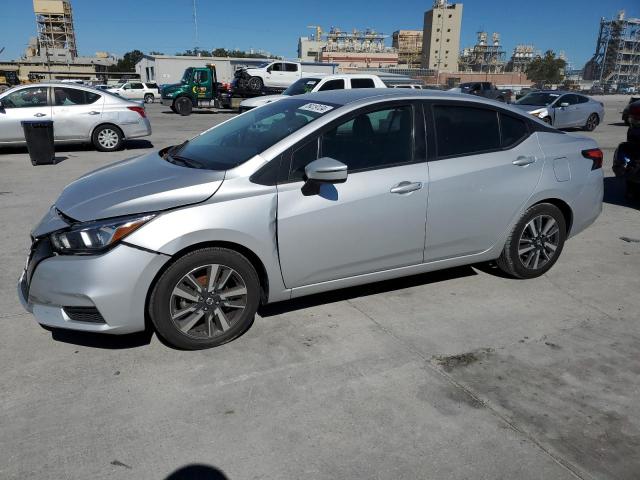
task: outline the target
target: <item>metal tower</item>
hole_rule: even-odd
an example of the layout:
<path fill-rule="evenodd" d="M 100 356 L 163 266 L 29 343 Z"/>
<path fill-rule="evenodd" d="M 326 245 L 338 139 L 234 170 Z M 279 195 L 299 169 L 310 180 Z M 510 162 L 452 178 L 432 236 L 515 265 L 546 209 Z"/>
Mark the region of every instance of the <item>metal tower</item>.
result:
<path fill-rule="evenodd" d="M 609 85 L 613 87 L 624 86 L 638 86 L 640 82 L 640 19 L 636 18 L 625 19 L 625 14 L 622 10 L 614 20 L 601 19 L 595 53 L 585 67 L 584 78 L 590 80 L 595 80 L 604 85 Z"/>
<path fill-rule="evenodd" d="M 39 54 L 58 57 L 65 56 L 73 58 L 77 57 L 77 49 L 70 0 L 33 0 L 33 4 L 37 28 Z"/>

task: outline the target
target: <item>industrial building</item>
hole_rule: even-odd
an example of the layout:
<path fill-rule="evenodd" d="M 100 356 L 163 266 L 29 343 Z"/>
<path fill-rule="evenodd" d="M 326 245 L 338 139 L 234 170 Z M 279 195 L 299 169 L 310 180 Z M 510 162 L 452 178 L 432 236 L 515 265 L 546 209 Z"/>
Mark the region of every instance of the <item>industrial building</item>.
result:
<path fill-rule="evenodd" d="M 316 62 L 320 61 L 321 52 L 327 45 L 327 41 L 322 39 L 323 32 L 321 26 L 311 26 L 307 28 L 315 28 L 315 33 L 310 36 L 300 37 L 298 44 L 298 58 L 303 62 Z"/>
<path fill-rule="evenodd" d="M 362 31 L 355 29 L 350 33 L 333 26 L 326 36 L 327 45 L 322 49 L 320 56 L 320 62 L 337 63 L 340 67 L 353 68 L 357 67 L 378 68 L 397 66 L 398 62 L 398 53 L 391 47 L 386 46 L 385 41 L 389 36 L 370 29 Z"/>
<path fill-rule="evenodd" d="M 422 68 L 434 69 L 440 72 L 454 72 L 458 71 L 458 65 L 463 4 L 450 4 L 445 0 L 435 0 L 432 9 L 426 12 L 424 16 L 423 43 L 421 64 Z"/>
<path fill-rule="evenodd" d="M 585 80 L 594 80 L 600 84 L 615 88 L 630 86 L 640 87 L 640 18 L 625 18 L 625 12 L 621 10 L 613 20 L 601 18 L 595 53 L 585 67 L 584 76 Z"/>
<path fill-rule="evenodd" d="M 93 57 L 78 56 L 78 52 L 71 4 L 70 0 L 33 0 L 37 36 L 30 39 L 23 57 L 19 60 L 8 62 L 0 62 L 0 70 L 16 72 L 20 82 L 27 82 L 42 79 L 73 79 L 92 80 L 105 79 L 109 76 L 119 76 L 107 73 L 108 67 L 116 63 L 116 59 L 105 52 L 99 52 Z"/>
<path fill-rule="evenodd" d="M 419 30 L 397 30 L 392 35 L 392 47 L 398 52 L 398 63 L 409 68 L 417 67 L 420 66 L 422 54 L 423 40 L 423 31 Z"/>
<path fill-rule="evenodd" d="M 528 66 L 535 57 L 540 56 L 540 52 L 536 51 L 534 45 L 516 45 L 513 51 L 512 55 L 506 66 L 506 71 L 511 72 L 525 72 Z"/>
<path fill-rule="evenodd" d="M 459 59 L 459 72 L 471 72 L 502 73 L 505 69 L 505 52 L 500 43 L 500 34 L 495 32 L 491 35 L 491 41 L 489 41 L 487 32 L 477 32 L 477 43 L 472 47 L 464 48 Z"/>

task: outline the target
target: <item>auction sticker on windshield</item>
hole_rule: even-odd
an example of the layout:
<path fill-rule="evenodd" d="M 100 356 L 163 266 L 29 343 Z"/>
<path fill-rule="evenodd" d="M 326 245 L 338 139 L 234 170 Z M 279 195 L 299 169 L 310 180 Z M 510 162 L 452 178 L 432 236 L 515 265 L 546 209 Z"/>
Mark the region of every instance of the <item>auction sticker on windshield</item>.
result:
<path fill-rule="evenodd" d="M 300 110 L 304 110 L 313 112 L 323 114 L 333 109 L 335 107 L 329 105 L 314 103 L 309 103 L 297 108 Z"/>

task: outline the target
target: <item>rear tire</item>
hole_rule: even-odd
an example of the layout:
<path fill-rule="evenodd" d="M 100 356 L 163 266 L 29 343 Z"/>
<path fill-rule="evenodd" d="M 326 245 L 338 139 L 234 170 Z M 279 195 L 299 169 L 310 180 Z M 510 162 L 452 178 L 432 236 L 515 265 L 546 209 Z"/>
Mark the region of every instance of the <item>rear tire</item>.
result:
<path fill-rule="evenodd" d="M 153 289 L 149 303 L 149 314 L 158 334 L 170 345 L 180 349 L 195 350 L 216 347 L 237 338 L 251 326 L 260 302 L 261 293 L 259 279 L 254 267 L 244 256 L 233 250 L 215 247 L 197 250 L 186 254 L 169 266 L 159 279 Z"/>
<path fill-rule="evenodd" d="M 119 150 L 123 147 L 124 141 L 124 136 L 121 130 L 117 127 L 113 125 L 101 125 L 95 129 L 92 135 L 92 142 L 94 146 L 98 151 L 107 152 L 111 152 Z"/>
<path fill-rule="evenodd" d="M 191 100 L 187 97 L 178 97 L 174 102 L 173 106 L 176 112 L 182 116 L 189 116 L 193 109 L 193 105 Z"/>
<path fill-rule="evenodd" d="M 153 94 L 146 94 L 144 97 L 144 102 L 147 103 L 154 103 L 155 98 Z"/>
<path fill-rule="evenodd" d="M 531 207 L 521 216 L 508 237 L 501 255 L 496 262 L 499 268 L 507 274 L 513 277 L 523 279 L 535 278 L 544 274 L 553 266 L 561 254 L 566 238 L 566 222 L 563 214 L 554 204 L 542 203 Z"/>

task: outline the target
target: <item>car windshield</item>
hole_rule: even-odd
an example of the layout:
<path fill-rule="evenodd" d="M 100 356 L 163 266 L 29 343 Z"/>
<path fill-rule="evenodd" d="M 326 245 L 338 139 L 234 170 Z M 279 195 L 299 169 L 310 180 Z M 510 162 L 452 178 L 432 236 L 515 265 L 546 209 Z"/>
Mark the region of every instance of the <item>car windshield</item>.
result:
<path fill-rule="evenodd" d="M 192 75 L 193 68 L 187 68 L 185 71 L 181 80 L 181 84 L 187 84 L 190 82 Z"/>
<path fill-rule="evenodd" d="M 182 145 L 167 152 L 165 159 L 170 162 L 189 167 L 213 170 L 225 170 L 236 167 L 275 144 L 289 135 L 339 106 L 322 102 L 311 102 L 307 100 L 287 99 L 269 104 L 236 117 L 214 128 L 203 133 Z"/>
<path fill-rule="evenodd" d="M 550 105 L 553 102 L 560 96 L 560 94 L 554 93 L 544 93 L 534 92 L 526 95 L 522 98 L 514 102 L 519 105 L 544 106 Z"/>
<path fill-rule="evenodd" d="M 291 96 L 303 94 L 310 93 L 313 89 L 319 82 L 321 78 L 303 78 L 295 82 L 284 91 L 282 95 L 287 95 Z"/>

